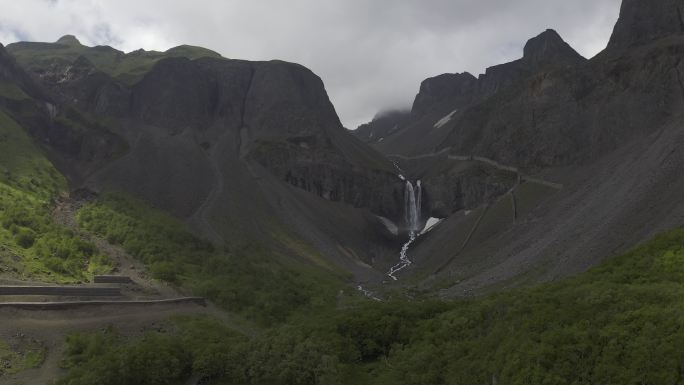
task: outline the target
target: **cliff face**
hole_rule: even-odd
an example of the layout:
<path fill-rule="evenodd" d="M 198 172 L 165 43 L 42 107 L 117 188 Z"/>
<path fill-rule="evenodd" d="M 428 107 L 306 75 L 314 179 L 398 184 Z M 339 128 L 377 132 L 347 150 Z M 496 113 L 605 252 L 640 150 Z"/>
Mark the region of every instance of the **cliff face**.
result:
<path fill-rule="evenodd" d="M 627 48 L 651 42 L 660 38 L 684 33 L 684 3 L 680 0 L 659 0 L 655 1 L 623 0 L 618 21 L 616 24 L 608 45 L 608 49 L 616 49 Z"/>
<path fill-rule="evenodd" d="M 554 30 L 548 30 L 527 42 L 522 59 L 489 68 L 477 80 L 466 75 L 443 75 L 423 81 L 410 117 L 400 125 L 401 129 L 375 146 L 382 152 L 409 155 L 419 155 L 450 148 L 457 154 L 475 154 L 529 169 L 574 165 L 595 160 L 602 155 L 639 136 L 650 133 L 647 128 L 664 124 L 671 116 L 678 113 L 682 97 L 681 78 L 682 22 L 680 17 L 684 4 L 679 0 L 637 1 L 627 0 L 622 3 L 620 16 L 606 50 L 589 61 L 581 57 Z"/>
<path fill-rule="evenodd" d="M 109 159 L 124 151 L 126 147 L 125 142 L 105 125 L 97 122 L 68 105 L 61 105 L 50 91 L 27 74 L 11 54 L 0 45 L 0 108 L 3 108 L 38 141 L 44 144 L 49 151 L 53 161 L 58 164 L 64 173 L 76 181 L 83 175 L 100 166 Z"/>
<path fill-rule="evenodd" d="M 547 31 L 527 42 L 522 59 L 490 68 L 477 79 L 476 85 L 448 84 L 449 75 L 437 77 L 450 92 L 436 91 L 434 101 L 420 106 L 420 114 L 412 114 L 395 134 L 374 146 L 385 153 L 405 155 L 415 177 L 422 177 L 435 212 L 442 212 L 450 218 L 412 251 L 417 265 L 438 274 L 440 279 L 459 281 L 449 292 L 456 296 L 497 283 L 549 279 L 585 270 L 605 256 L 625 250 L 656 233 L 681 224 L 684 212 L 679 195 L 684 194 L 684 187 L 674 175 L 684 169 L 682 126 L 684 122 L 684 37 L 681 19 L 682 0 L 624 1 L 608 48 L 589 61 L 578 56 L 554 31 Z M 518 170 L 522 178 L 512 183 L 468 162 L 470 154 Z M 442 105 L 440 95 L 469 94 L 469 103 L 454 99 Z M 556 181 L 556 185 L 523 178 L 530 174 Z M 475 218 L 454 211 L 477 206 Z M 421 87 L 420 100 L 431 100 L 426 93 L 439 87 Z M 450 158 L 467 160 L 449 164 Z M 478 197 L 474 202 L 463 196 Z M 537 208 L 525 207 L 532 201 Z"/>
<path fill-rule="evenodd" d="M 256 160 L 286 182 L 329 200 L 345 202 L 357 207 L 365 207 L 389 217 L 400 217 L 399 204 L 384 198 L 387 187 L 397 180 L 391 163 L 359 142 L 348 138 L 328 98 L 321 79 L 300 65 L 277 61 L 267 62 L 251 62 L 219 58 L 198 52 L 196 60 L 171 54 L 137 52 L 125 54 L 107 47 L 85 47 L 72 37 L 54 43 L 17 43 L 11 47 L 23 63 L 59 101 L 99 117 L 104 117 L 131 125 L 141 125 L 160 128 L 166 136 L 192 136 L 189 145 L 199 149 L 181 152 L 188 155 L 196 151 L 206 151 L 224 135 L 232 137 L 233 145 L 241 158 Z M 112 127 L 118 134 L 127 138 L 130 146 L 135 146 L 136 135 L 123 127 Z M 186 204 L 169 202 L 169 210 L 187 216 L 191 210 Z M 111 59 L 135 68 L 145 68 L 132 74 L 110 65 Z M 136 82 L 126 81 L 136 77 Z"/>
<path fill-rule="evenodd" d="M 180 47 L 163 53 L 137 52 L 126 54 L 107 47 L 85 47 L 72 38 L 65 38 L 55 43 L 18 43 L 11 46 L 21 66 L 18 70 L 52 102 L 31 98 L 31 102 L 45 111 L 24 114 L 51 124 L 31 124 L 33 136 L 42 141 L 72 181 L 72 187 L 85 187 L 96 191 L 115 190 L 135 195 L 188 221 L 193 228 L 216 243 L 256 239 L 284 253 L 302 256 L 286 239 L 303 239 L 334 263 L 365 279 L 377 274 L 368 263 L 384 258 L 396 240 L 381 236 L 384 229 L 371 212 L 396 220 L 403 217 L 403 186 L 392 163 L 343 129 L 320 78 L 300 65 L 278 61 L 251 62 L 221 58 L 196 48 Z"/>

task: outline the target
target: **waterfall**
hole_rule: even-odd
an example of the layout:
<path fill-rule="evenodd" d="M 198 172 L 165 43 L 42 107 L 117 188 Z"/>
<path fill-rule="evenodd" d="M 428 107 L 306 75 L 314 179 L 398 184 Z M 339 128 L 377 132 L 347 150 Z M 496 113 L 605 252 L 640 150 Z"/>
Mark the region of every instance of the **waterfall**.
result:
<path fill-rule="evenodd" d="M 420 215 L 422 196 L 421 180 L 417 180 L 415 189 L 411 182 L 407 180 L 404 193 L 405 207 L 404 209 L 406 222 L 409 233 L 414 233 L 419 230 L 420 220 Z"/>
<path fill-rule="evenodd" d="M 417 179 L 416 186 L 416 210 L 417 214 L 416 221 L 416 231 L 420 230 L 419 225 L 420 225 L 420 221 L 422 199 L 422 192 L 421 181 Z"/>
<path fill-rule="evenodd" d="M 422 192 L 421 181 L 417 179 L 415 189 L 411 182 L 407 180 L 404 193 L 404 209 L 405 219 L 409 235 L 409 239 L 402 247 L 400 254 L 400 261 L 396 265 L 392 266 L 387 274 L 394 280 L 397 280 L 396 273 L 410 265 L 412 263 L 408 257 L 407 253 L 410 246 L 415 240 L 420 230 L 420 219 L 422 200 Z"/>

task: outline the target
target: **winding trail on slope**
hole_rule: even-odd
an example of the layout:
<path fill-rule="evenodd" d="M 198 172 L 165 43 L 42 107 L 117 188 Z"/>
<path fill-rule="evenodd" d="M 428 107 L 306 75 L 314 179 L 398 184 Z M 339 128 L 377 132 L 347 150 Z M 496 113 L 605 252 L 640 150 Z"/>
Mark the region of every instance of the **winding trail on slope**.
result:
<path fill-rule="evenodd" d="M 213 173 L 215 181 L 205 200 L 196 211 L 191 218 L 190 223 L 197 225 L 212 243 L 219 245 L 224 243 L 223 235 L 219 234 L 211 223 L 210 218 L 211 208 L 218 199 L 224 194 L 225 186 L 225 178 L 218 158 L 220 154 L 219 149 L 232 130 L 224 127 L 223 132 L 217 139 L 215 145 L 205 152 Z M 253 85 L 256 69 L 250 65 L 250 75 L 246 90 L 243 97 L 240 115 L 240 125 L 237 131 L 236 140 L 237 145 L 236 150 L 239 159 L 242 159 L 246 154 L 245 144 L 247 132 L 247 127 L 245 121 L 245 116 L 247 109 L 247 102 Z M 246 162 L 247 169 L 254 177 L 255 174 Z"/>
<path fill-rule="evenodd" d="M 559 190 L 563 188 L 562 184 L 547 181 L 539 178 L 531 177 L 525 174 L 517 167 L 502 164 L 492 159 L 474 155 L 455 155 L 449 154 L 451 148 L 447 148 L 437 152 L 436 152 L 414 156 L 406 156 L 398 154 L 388 154 L 387 158 L 396 158 L 404 160 L 415 160 L 435 157 L 447 154 L 447 159 L 461 161 L 473 161 L 483 163 L 502 171 L 511 172 L 517 174 L 521 180 L 535 183 Z"/>
<path fill-rule="evenodd" d="M 228 133 L 227 129 L 220 137 L 215 146 L 206 151 L 207 159 L 214 175 L 214 181 L 213 185 L 204 201 L 194 213 L 190 221 L 192 223 L 199 227 L 204 235 L 208 237 L 211 242 L 217 245 L 223 243 L 223 238 L 215 229 L 211 223 L 209 216 L 210 216 L 212 207 L 219 197 L 223 195 L 225 187 L 224 175 L 221 169 L 219 160 L 217 158 L 219 153 L 216 149 Z"/>

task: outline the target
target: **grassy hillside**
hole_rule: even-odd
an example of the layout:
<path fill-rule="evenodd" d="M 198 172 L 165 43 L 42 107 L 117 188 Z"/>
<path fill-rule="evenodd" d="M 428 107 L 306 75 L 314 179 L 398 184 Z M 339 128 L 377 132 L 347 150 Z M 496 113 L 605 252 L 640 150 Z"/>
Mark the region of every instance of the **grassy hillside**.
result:
<path fill-rule="evenodd" d="M 209 376 L 215 384 L 523 384 L 676 384 L 682 383 L 684 299 L 684 227 L 662 235 L 626 254 L 612 259 L 580 276 L 561 281 L 471 300 L 440 302 L 427 300 L 408 302 L 387 302 L 361 301 L 333 309 L 298 315 L 254 338 L 217 337 L 219 325 L 190 326 L 132 341 L 114 341 L 108 348 L 79 357 L 79 368 L 71 371 L 64 384 L 103 383 L 126 373 L 116 363 L 133 353 L 143 352 L 164 341 L 174 362 L 180 362 L 160 384 L 179 384 L 193 372 Z M 192 345 L 182 343 L 190 332 L 194 333 Z M 159 371 L 166 365 L 157 361 L 149 361 Z M 91 339 L 97 337 L 88 334 L 72 338 Z M 145 373 L 145 364 L 138 369 Z"/>
<path fill-rule="evenodd" d="M 0 110 L 0 181 L 4 184 L 29 193 L 37 197 L 45 199 L 50 198 L 66 188 L 66 181 L 45 156 L 36 146 L 32 140 L 18 124 L 4 112 Z"/>
<path fill-rule="evenodd" d="M 23 67 L 30 70 L 49 68 L 55 63 L 66 65 L 73 63 L 80 58 L 85 59 L 100 71 L 129 84 L 133 84 L 143 76 L 158 61 L 167 57 L 186 57 L 190 59 L 205 57 L 221 57 L 218 53 L 201 47 L 183 45 L 169 49 L 165 52 L 139 50 L 127 54 L 107 46 L 87 47 L 75 41 L 64 43 L 45 43 L 23 42 L 8 45 L 7 49 Z"/>
<path fill-rule="evenodd" d="M 15 279 L 65 283 L 90 280 L 93 274 L 108 272 L 111 268 L 106 257 L 97 253 L 94 245 L 83 241 L 70 231 L 54 223 L 51 214 L 54 199 L 66 189 L 66 181 L 18 124 L 0 110 L 0 270 L 4 276 Z"/>
<path fill-rule="evenodd" d="M 210 244 L 190 234 L 184 225 L 174 218 L 148 207 L 144 203 L 124 196 L 111 194 L 95 203 L 87 205 L 79 211 L 78 220 L 81 227 L 106 238 L 109 242 L 122 245 L 126 251 L 146 263 L 154 277 L 191 289 L 196 294 L 207 297 L 217 304 L 232 311 L 241 313 L 260 324 L 269 325 L 283 322 L 293 313 L 317 310 L 333 306 L 335 297 L 342 284 L 340 280 L 322 269 L 282 258 L 275 253 L 255 243 L 232 244 L 224 250 L 217 250 Z"/>
<path fill-rule="evenodd" d="M 26 369 L 39 367 L 44 360 L 46 349 L 40 342 L 24 336 L 14 336 L 10 342 L 0 339 L 0 361 L 2 364 L 0 367 L 0 376 L 7 374 L 11 374 L 20 372 Z"/>

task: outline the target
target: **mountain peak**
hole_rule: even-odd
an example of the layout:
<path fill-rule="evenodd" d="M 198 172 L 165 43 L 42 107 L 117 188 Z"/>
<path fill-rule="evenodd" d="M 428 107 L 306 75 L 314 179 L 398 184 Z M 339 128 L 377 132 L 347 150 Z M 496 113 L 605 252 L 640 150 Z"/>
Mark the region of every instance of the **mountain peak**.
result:
<path fill-rule="evenodd" d="M 570 45 L 566 43 L 556 31 L 552 29 L 548 29 L 537 36 L 529 40 L 524 47 L 524 53 L 523 60 L 536 64 L 545 64 L 555 62 L 577 62 L 585 59 L 573 49 Z"/>
<path fill-rule="evenodd" d="M 620 10 L 620 14 L 607 48 L 626 48 L 630 46 L 642 44 L 671 35 L 684 33 L 684 1 L 680 0 L 623 0 Z"/>
<path fill-rule="evenodd" d="M 81 45 L 80 41 L 73 35 L 65 35 L 56 41 L 57 44 L 69 45 L 73 45 L 77 46 Z"/>
<path fill-rule="evenodd" d="M 422 115 L 428 111 L 435 103 L 446 102 L 452 105 L 459 105 L 467 104 L 477 83 L 477 78 L 467 72 L 461 73 L 447 73 L 424 80 L 421 84 L 419 92 L 414 101 L 412 110 L 415 115 Z"/>

